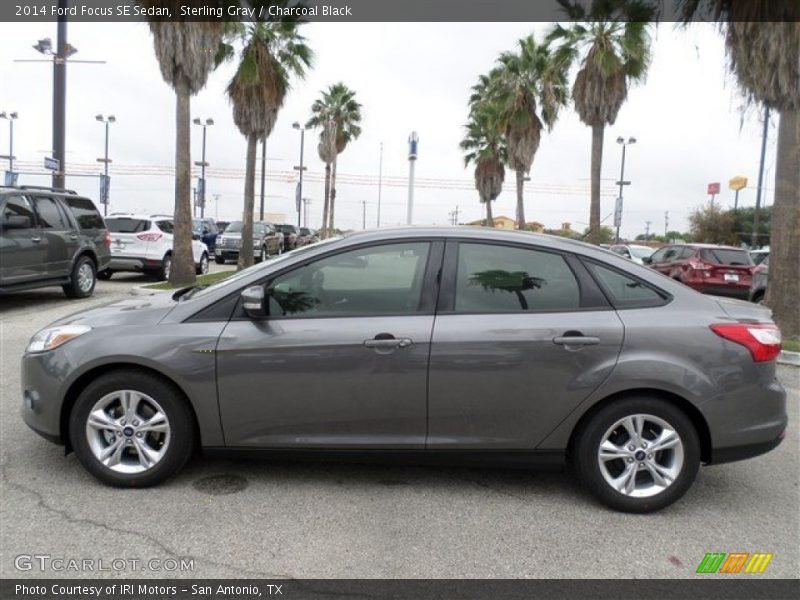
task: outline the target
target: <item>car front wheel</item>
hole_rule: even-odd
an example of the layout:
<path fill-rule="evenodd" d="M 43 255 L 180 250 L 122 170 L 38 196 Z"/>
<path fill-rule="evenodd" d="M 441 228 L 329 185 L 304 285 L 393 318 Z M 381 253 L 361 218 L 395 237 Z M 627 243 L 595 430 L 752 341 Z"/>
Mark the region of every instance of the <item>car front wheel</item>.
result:
<path fill-rule="evenodd" d="M 196 268 L 196 275 L 202 275 L 207 274 L 209 270 L 209 259 L 208 255 L 204 252 L 201 257 L 200 261 Z"/>
<path fill-rule="evenodd" d="M 572 457 L 574 469 L 585 488 L 607 506 L 625 512 L 644 513 L 657 511 L 680 499 L 693 483 L 700 464 L 700 443 L 695 427 L 683 411 L 670 403 L 657 398 L 643 397 L 630 397 L 605 406 L 593 415 L 583 426 L 576 437 Z"/>
<path fill-rule="evenodd" d="M 136 370 L 124 370 L 105 374 L 88 385 L 79 396 L 71 412 L 69 426 L 71 442 L 77 457 L 84 467 L 99 480 L 109 485 L 121 487 L 146 487 L 161 483 L 182 468 L 191 455 L 194 442 L 193 420 L 186 402 L 179 392 L 170 385 L 152 374 Z"/>
<path fill-rule="evenodd" d="M 66 296 L 70 298 L 85 298 L 91 296 L 95 290 L 97 276 L 95 266 L 93 260 L 87 256 L 83 256 L 77 260 L 73 268 L 70 279 L 70 283 L 64 285 L 62 288 Z"/>

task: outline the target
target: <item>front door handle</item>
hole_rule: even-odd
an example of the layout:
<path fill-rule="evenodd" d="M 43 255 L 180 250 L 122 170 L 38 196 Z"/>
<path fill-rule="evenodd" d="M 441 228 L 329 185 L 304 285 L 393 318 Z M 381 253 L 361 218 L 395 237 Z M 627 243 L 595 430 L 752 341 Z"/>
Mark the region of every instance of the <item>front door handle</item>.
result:
<path fill-rule="evenodd" d="M 396 338 L 390 334 L 378 334 L 372 339 L 364 340 L 364 347 L 371 348 L 378 350 L 393 350 L 397 348 L 404 348 L 412 345 L 413 341 L 409 338 Z"/>
<path fill-rule="evenodd" d="M 580 331 L 567 331 L 561 337 L 560 335 L 552 339 L 555 344 L 564 346 L 568 350 L 578 350 L 587 345 L 598 345 L 600 342 L 600 337 L 586 336 Z"/>

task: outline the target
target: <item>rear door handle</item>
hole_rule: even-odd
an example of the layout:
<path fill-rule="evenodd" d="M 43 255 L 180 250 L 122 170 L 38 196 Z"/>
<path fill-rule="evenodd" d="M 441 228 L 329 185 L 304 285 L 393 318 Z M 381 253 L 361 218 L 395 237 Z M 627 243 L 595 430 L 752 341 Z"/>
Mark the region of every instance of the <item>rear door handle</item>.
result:
<path fill-rule="evenodd" d="M 410 346 L 414 342 L 409 338 L 396 338 L 387 334 L 378 334 L 375 338 L 366 340 L 364 342 L 364 347 L 371 348 L 378 350 L 389 350 L 397 348 L 404 348 Z"/>
<path fill-rule="evenodd" d="M 552 339 L 555 344 L 562 345 L 566 347 L 575 346 L 597 345 L 601 342 L 599 337 L 576 335 L 566 335 L 564 336 L 559 336 Z"/>

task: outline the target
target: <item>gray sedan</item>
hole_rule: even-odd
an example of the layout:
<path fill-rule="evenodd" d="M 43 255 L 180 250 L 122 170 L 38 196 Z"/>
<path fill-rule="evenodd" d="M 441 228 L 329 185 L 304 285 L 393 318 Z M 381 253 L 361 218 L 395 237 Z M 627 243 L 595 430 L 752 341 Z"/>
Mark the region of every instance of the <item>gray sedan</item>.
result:
<path fill-rule="evenodd" d="M 60 319 L 33 337 L 22 360 L 23 419 L 46 439 L 68 446 L 91 473 L 107 484 L 129 487 L 156 485 L 180 470 L 197 446 L 207 453 L 285 456 L 398 458 L 421 462 L 450 462 L 560 468 L 568 463 L 591 494 L 616 510 L 653 512 L 679 499 L 692 484 L 700 465 L 738 460 L 767 452 L 781 443 L 787 424 L 785 393 L 774 372 L 781 337 L 764 306 L 703 295 L 608 251 L 565 239 L 520 232 L 464 228 L 417 228 L 365 232 L 308 246 L 243 271 L 215 285 L 121 302 Z"/>

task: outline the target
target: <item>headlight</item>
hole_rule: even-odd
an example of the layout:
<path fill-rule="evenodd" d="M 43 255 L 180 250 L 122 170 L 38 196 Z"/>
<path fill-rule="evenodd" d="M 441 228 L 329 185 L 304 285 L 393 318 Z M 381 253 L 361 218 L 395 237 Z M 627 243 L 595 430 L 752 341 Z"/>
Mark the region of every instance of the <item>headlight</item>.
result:
<path fill-rule="evenodd" d="M 54 349 L 71 340 L 90 331 L 90 327 L 82 325 L 67 325 L 44 329 L 33 336 L 30 341 L 26 350 L 27 353 L 45 352 Z"/>

